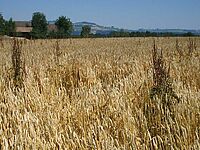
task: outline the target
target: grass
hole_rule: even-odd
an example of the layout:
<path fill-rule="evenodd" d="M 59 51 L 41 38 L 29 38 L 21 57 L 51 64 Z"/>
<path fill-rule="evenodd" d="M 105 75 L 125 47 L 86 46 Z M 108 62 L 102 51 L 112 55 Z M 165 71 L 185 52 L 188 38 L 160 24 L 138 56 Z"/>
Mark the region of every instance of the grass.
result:
<path fill-rule="evenodd" d="M 0 67 L 0 149 L 7 149 L 104 149 L 108 150 L 119 149 L 200 149 L 200 71 L 200 38 L 115 38 L 101 39 L 81 39 L 51 40 L 22 40 L 20 47 L 13 46 L 13 42 L 9 40 L 1 40 L 0 49 Z M 158 89 L 159 85 L 166 88 L 167 86 L 179 98 L 179 102 L 173 100 L 170 104 L 170 109 L 163 101 L 171 100 L 167 89 L 161 96 L 158 91 L 152 96 L 152 90 Z M 17 73 L 17 79 L 23 87 L 16 90 L 16 86 L 13 82 Z M 159 54 L 159 50 L 162 50 L 162 55 L 156 57 L 152 54 Z M 14 65 L 13 60 L 18 60 L 18 65 Z M 155 47 L 152 45 L 155 39 Z M 16 50 L 22 55 L 19 55 Z"/>

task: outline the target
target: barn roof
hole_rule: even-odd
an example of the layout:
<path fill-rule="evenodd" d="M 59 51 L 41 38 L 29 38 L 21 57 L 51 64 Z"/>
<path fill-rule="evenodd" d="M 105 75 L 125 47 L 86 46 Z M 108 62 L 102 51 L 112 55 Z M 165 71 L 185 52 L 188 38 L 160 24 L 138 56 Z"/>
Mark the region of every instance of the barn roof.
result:
<path fill-rule="evenodd" d="M 31 27 L 32 26 L 30 21 L 15 21 L 16 28 L 17 27 Z"/>

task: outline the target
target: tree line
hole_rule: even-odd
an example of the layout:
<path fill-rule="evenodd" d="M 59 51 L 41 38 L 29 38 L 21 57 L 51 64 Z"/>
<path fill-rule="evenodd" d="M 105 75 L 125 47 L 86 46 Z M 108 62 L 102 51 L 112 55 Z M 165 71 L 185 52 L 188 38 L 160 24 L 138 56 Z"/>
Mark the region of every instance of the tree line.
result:
<path fill-rule="evenodd" d="M 31 22 L 32 28 L 32 32 L 31 30 L 30 36 L 35 39 L 55 38 L 67 38 L 72 36 L 73 28 L 73 24 L 70 19 L 65 16 L 61 16 L 56 20 L 55 24 L 57 29 L 55 30 L 49 31 L 48 28 L 48 22 L 45 15 L 43 13 L 39 12 L 34 12 L 36 13 L 33 13 Z M 8 21 L 3 18 L 2 14 L 0 14 L 0 35 L 17 36 L 16 31 L 16 26 L 14 20 L 13 22 L 11 17 Z M 80 37 L 89 37 L 91 30 L 92 29 L 88 26 L 83 26 L 82 29 Z"/>
<path fill-rule="evenodd" d="M 46 18 L 44 14 L 39 12 L 35 12 L 37 13 L 33 13 L 32 19 L 31 24 L 32 22 L 33 31 L 32 29 L 31 36 L 34 38 L 65 38 L 72 37 L 73 28 L 73 24 L 70 19 L 71 18 L 66 18 L 66 16 L 61 16 L 56 20 L 55 24 L 57 28 L 57 30 L 50 31 L 49 32 L 47 27 L 48 25 Z M 80 36 L 81 37 L 86 37 L 84 38 L 90 37 L 91 27 L 86 25 L 87 26 L 83 26 L 82 29 Z"/>
<path fill-rule="evenodd" d="M 15 30 L 15 25 L 14 20 L 13 22 L 11 17 L 8 21 L 3 18 L 2 14 L 0 14 L 0 35 L 3 35 L 14 36 Z"/>
<path fill-rule="evenodd" d="M 80 37 L 88 38 L 88 37 L 92 38 L 105 37 L 157 37 L 182 36 L 196 36 L 190 32 L 182 34 L 178 34 L 169 32 L 164 33 L 150 32 L 149 31 L 143 32 L 127 32 L 123 30 L 110 32 L 110 33 L 106 35 L 104 34 L 92 34 L 91 31 L 91 27 L 86 25 L 82 27 L 81 35 L 77 36 L 72 35 L 73 29 L 73 24 L 70 19 L 65 16 L 61 16 L 56 20 L 55 24 L 57 29 L 55 30 L 48 30 L 48 22 L 45 15 L 43 13 L 39 12 L 34 12 L 36 13 L 33 13 L 31 22 L 32 26 L 32 30 L 30 34 L 30 37 L 35 39 L 56 38 Z M 2 15 L 0 13 L 0 35 L 17 36 L 15 22 L 14 22 L 11 17 L 8 21 L 4 19 Z"/>
<path fill-rule="evenodd" d="M 48 23 L 46 17 L 43 13 L 37 12 L 33 13 L 33 14 L 31 23 L 33 28 L 31 33 L 31 37 L 36 38 L 65 38 L 70 37 L 73 30 L 73 25 L 69 18 L 64 17 L 66 16 L 61 16 L 56 20 L 55 24 L 57 28 L 57 30 L 55 31 L 48 31 Z"/>
<path fill-rule="evenodd" d="M 187 37 L 194 36 L 197 36 L 195 35 L 194 34 L 190 32 L 184 33 L 180 33 L 164 32 L 151 32 L 147 31 L 143 32 L 135 31 L 137 32 L 127 32 L 123 30 L 119 31 L 116 31 L 112 32 L 107 36 L 112 37 L 176 37 L 180 36 L 185 37 L 183 36 Z"/>

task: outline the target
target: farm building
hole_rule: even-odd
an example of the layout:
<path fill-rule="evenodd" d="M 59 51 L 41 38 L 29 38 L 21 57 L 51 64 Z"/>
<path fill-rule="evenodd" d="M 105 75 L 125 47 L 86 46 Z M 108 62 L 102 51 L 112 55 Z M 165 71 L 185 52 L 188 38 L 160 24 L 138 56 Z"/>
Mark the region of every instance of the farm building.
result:
<path fill-rule="evenodd" d="M 31 38 L 31 35 L 30 34 L 32 30 L 32 26 L 30 21 L 15 21 L 16 29 L 17 36 L 22 37 Z M 52 31 L 56 32 L 57 30 L 57 28 L 55 24 L 48 24 L 48 31 L 52 32 L 50 31 Z"/>
<path fill-rule="evenodd" d="M 17 36 L 22 37 L 30 38 L 31 37 L 30 33 L 32 30 L 31 22 L 29 21 L 15 21 L 16 30 Z"/>

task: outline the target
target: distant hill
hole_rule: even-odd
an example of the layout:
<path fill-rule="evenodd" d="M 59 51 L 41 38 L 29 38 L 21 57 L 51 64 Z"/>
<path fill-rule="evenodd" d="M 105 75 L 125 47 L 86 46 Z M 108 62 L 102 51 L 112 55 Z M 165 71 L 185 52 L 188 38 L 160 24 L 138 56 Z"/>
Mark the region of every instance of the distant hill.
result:
<path fill-rule="evenodd" d="M 77 23 L 73 23 L 74 27 L 74 33 L 72 34 L 77 35 L 79 35 L 81 32 L 83 26 L 87 25 L 91 27 L 91 32 L 94 34 L 103 34 L 105 35 L 110 33 L 111 32 L 115 31 L 119 31 L 122 29 L 114 27 L 113 26 L 109 27 L 102 26 L 95 23 L 87 22 L 75 22 Z M 124 31 L 130 32 L 134 30 L 128 30 L 124 29 Z"/>
<path fill-rule="evenodd" d="M 87 22 L 77 22 L 73 23 L 73 28 L 74 30 L 72 34 L 75 35 L 80 35 L 81 31 L 83 26 L 87 25 L 91 27 L 91 33 L 96 34 L 101 34 L 105 35 L 111 33 L 113 31 L 118 31 L 122 30 L 119 28 L 113 27 L 114 26 L 108 27 L 102 26 L 95 23 Z M 50 21 L 47 23 L 51 24 L 55 24 L 55 21 Z M 129 30 L 123 29 L 125 31 L 130 32 L 134 30 Z"/>
<path fill-rule="evenodd" d="M 77 22 L 73 23 L 74 31 L 73 30 L 73 35 L 80 35 L 81 31 L 83 26 L 87 25 L 91 27 L 91 32 L 94 34 L 103 34 L 105 35 L 110 33 L 114 31 L 118 31 L 122 30 L 122 29 L 111 26 L 112 27 L 108 27 L 96 24 L 96 23 L 87 22 L 83 21 L 85 22 Z M 200 30 L 196 30 L 180 29 L 141 29 L 135 30 L 123 29 L 123 31 L 130 32 L 144 32 L 148 31 L 151 32 L 162 33 L 160 32 L 164 33 L 168 32 L 178 34 L 182 34 L 190 32 L 196 35 L 200 35 Z M 50 21 L 47 23 L 52 24 L 56 23 L 54 22 L 56 21 Z"/>

